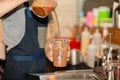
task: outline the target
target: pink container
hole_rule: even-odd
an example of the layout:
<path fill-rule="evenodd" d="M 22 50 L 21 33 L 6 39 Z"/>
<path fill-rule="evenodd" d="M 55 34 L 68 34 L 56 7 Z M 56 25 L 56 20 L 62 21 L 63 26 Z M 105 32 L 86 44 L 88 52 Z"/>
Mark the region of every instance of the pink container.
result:
<path fill-rule="evenodd" d="M 86 17 L 86 26 L 91 27 L 93 27 L 94 21 L 93 23 L 94 17 L 94 15 L 92 11 L 88 11 Z"/>

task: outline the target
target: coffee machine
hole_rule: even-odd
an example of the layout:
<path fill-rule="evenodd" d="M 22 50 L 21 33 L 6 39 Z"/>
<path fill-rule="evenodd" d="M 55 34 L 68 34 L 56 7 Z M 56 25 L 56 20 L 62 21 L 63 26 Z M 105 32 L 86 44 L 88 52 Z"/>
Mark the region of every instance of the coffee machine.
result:
<path fill-rule="evenodd" d="M 120 29 L 120 24 L 117 23 L 120 23 L 120 0 L 114 0 L 113 5 L 113 26 L 115 27 L 119 27 Z"/>

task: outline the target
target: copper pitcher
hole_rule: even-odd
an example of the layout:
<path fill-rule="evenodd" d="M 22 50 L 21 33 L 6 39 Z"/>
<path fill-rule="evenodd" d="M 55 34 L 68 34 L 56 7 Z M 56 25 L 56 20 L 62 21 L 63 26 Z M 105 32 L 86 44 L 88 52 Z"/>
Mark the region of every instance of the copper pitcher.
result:
<path fill-rule="evenodd" d="M 31 6 L 33 13 L 39 17 L 44 18 L 50 14 L 51 12 L 55 10 L 57 4 L 57 0 L 33 0 L 32 6 Z"/>

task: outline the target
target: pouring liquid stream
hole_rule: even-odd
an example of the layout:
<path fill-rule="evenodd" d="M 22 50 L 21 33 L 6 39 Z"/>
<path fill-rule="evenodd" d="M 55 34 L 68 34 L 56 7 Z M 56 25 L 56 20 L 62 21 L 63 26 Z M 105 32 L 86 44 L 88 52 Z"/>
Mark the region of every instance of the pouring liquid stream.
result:
<path fill-rule="evenodd" d="M 56 11 L 54 9 L 53 13 L 54 13 L 57 25 L 58 33 L 58 38 L 60 38 L 60 28 L 58 18 Z"/>

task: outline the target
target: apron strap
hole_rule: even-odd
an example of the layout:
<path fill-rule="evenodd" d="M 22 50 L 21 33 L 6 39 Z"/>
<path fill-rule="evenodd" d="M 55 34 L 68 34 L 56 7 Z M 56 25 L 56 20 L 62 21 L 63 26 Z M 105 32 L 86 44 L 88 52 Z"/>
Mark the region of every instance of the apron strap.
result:
<path fill-rule="evenodd" d="M 25 7 L 29 7 L 29 2 L 25 2 L 24 5 Z"/>

